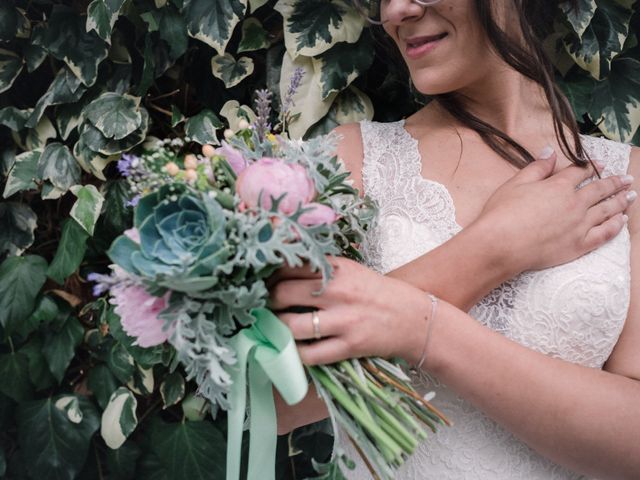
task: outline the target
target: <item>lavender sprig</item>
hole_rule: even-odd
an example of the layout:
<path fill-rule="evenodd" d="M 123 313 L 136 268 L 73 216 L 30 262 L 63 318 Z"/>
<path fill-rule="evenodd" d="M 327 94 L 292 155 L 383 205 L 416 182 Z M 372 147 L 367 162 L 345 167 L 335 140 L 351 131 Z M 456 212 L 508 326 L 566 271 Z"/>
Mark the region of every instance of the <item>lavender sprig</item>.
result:
<path fill-rule="evenodd" d="M 255 102 L 256 108 L 256 113 L 257 117 L 255 123 L 256 132 L 260 141 L 264 141 L 266 134 L 271 130 L 271 126 L 269 122 L 269 118 L 271 113 L 271 92 L 265 89 L 256 91 L 257 97 Z"/>
<path fill-rule="evenodd" d="M 289 87 L 283 100 L 282 99 L 281 112 L 282 131 L 285 131 L 286 124 L 291 114 L 290 110 L 295 104 L 293 98 L 299 89 L 301 85 L 305 72 L 303 68 L 299 67 L 295 69 L 290 81 Z"/>

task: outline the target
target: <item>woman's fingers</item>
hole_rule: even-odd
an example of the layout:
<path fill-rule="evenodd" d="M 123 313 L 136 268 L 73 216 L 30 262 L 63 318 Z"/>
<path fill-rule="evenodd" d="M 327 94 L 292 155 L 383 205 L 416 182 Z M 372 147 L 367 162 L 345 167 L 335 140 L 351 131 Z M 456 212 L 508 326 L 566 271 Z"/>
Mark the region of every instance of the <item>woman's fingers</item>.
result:
<path fill-rule="evenodd" d="M 344 338 L 338 337 L 332 337 L 326 339 L 309 343 L 298 343 L 298 349 L 302 362 L 307 365 L 318 365 L 338 362 L 346 359 L 353 358 L 353 352 Z"/>
<path fill-rule="evenodd" d="M 582 167 L 574 165 L 570 165 L 563 168 L 554 174 L 553 174 L 551 178 L 560 179 L 565 179 L 570 185 L 577 186 L 584 181 L 592 177 L 596 174 L 592 166 Z"/>
<path fill-rule="evenodd" d="M 338 318 L 333 310 L 329 311 L 325 310 L 319 310 L 316 313 L 318 319 L 317 324 L 317 328 L 314 324 L 314 316 L 312 312 L 304 313 L 284 313 L 278 314 L 278 317 L 288 326 L 296 340 L 318 340 L 317 335 L 321 338 L 332 337 L 341 334 L 344 329 L 344 324 L 339 316 Z"/>
<path fill-rule="evenodd" d="M 628 175 L 624 175 L 620 176 L 613 176 L 596 180 L 586 185 L 579 190 L 578 194 L 588 205 L 594 205 L 628 188 L 634 180 L 632 176 Z"/>
<path fill-rule="evenodd" d="M 588 210 L 586 219 L 589 226 L 596 226 L 617 215 L 624 213 L 629 206 L 635 201 L 637 193 L 634 191 L 623 190 L 594 205 Z"/>
<path fill-rule="evenodd" d="M 592 251 L 615 237 L 622 229 L 627 221 L 626 215 L 619 213 L 600 224 L 590 229 L 584 239 L 584 246 L 587 251 Z"/>
<path fill-rule="evenodd" d="M 273 310 L 284 310 L 294 306 L 313 306 L 322 307 L 324 304 L 322 294 L 322 278 L 316 279 L 307 279 L 283 280 L 271 286 L 271 291 L 269 307 Z"/>

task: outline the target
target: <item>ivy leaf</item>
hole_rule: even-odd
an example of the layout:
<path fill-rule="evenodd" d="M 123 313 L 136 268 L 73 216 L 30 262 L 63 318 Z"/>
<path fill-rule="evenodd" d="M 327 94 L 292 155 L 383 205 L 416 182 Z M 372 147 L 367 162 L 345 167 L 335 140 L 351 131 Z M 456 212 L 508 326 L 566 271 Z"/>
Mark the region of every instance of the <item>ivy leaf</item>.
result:
<path fill-rule="evenodd" d="M 70 275 L 77 270 L 83 260 L 86 249 L 86 242 L 89 236 L 85 230 L 72 218 L 67 218 L 63 224 L 61 238 L 54 258 L 48 268 L 47 275 L 59 284 L 63 284 L 65 279 Z"/>
<path fill-rule="evenodd" d="M 135 371 L 135 363 L 132 356 L 121 343 L 115 342 L 109 352 L 107 363 L 111 371 L 115 376 L 119 380 L 123 383 L 126 383 L 130 381 Z"/>
<path fill-rule="evenodd" d="M 140 127 L 127 136 L 122 139 L 118 140 L 110 138 L 104 136 L 101 131 L 90 123 L 84 123 L 82 127 L 79 141 L 94 152 L 107 156 L 119 154 L 129 150 L 144 141 L 148 127 L 149 115 L 145 109 L 140 110 L 142 120 Z"/>
<path fill-rule="evenodd" d="M 112 92 L 106 92 L 88 105 L 83 112 L 86 117 L 105 137 L 120 140 L 128 136 L 141 127 L 142 121 L 142 114 L 140 108 L 140 99 L 129 95 L 122 95 Z"/>
<path fill-rule="evenodd" d="M 253 61 L 247 57 L 242 57 L 237 60 L 235 60 L 233 56 L 227 53 L 223 55 L 218 55 L 212 58 L 211 62 L 212 72 L 215 77 L 221 79 L 224 83 L 226 88 L 231 88 L 253 73 L 254 67 Z"/>
<path fill-rule="evenodd" d="M 220 56 L 225 53 L 226 46 L 232 35 L 235 27 L 244 16 L 247 8 L 247 0 L 218 0 L 214 1 L 206 0 L 184 0 L 183 13 L 186 20 L 189 35 L 205 43 L 215 49 Z"/>
<path fill-rule="evenodd" d="M 108 45 L 93 31 L 87 32 L 85 27 L 86 23 L 81 16 L 72 9 L 61 5 L 54 5 L 50 16 L 47 20 L 46 25 L 34 29 L 33 36 L 33 43 L 44 48 L 54 57 L 65 62 L 70 69 L 86 86 L 90 87 L 96 82 L 98 74 L 98 67 L 108 54 Z"/>
<path fill-rule="evenodd" d="M 75 349 L 81 343 L 84 333 L 84 329 L 78 320 L 74 317 L 69 317 L 60 331 L 55 333 L 48 334 L 45 340 L 42 352 L 48 362 L 50 370 L 59 383 L 62 381 L 66 369 L 75 355 Z"/>
<path fill-rule="evenodd" d="M 592 101 L 590 109 L 590 116 L 607 137 L 622 142 L 630 142 L 635 132 L 640 126 L 640 61 L 632 58 L 619 58 L 613 61 L 611 73 L 608 78 L 598 83 L 592 93 Z"/>
<path fill-rule="evenodd" d="M 270 47 L 269 34 L 264 28 L 258 19 L 254 18 L 247 18 L 242 24 L 242 35 L 240 43 L 237 50 L 238 53 L 253 51 Z"/>
<path fill-rule="evenodd" d="M 58 131 L 62 140 L 67 140 L 72 131 L 73 131 L 80 125 L 82 118 L 83 102 L 79 102 L 75 103 L 71 103 L 62 105 L 55 109 L 55 119 Z"/>
<path fill-rule="evenodd" d="M 23 60 L 15 53 L 4 49 L 0 49 L 0 93 L 10 89 L 16 79 L 22 70 L 23 66 Z"/>
<path fill-rule="evenodd" d="M 27 130 L 26 144 L 27 150 L 43 149 L 46 145 L 48 140 L 56 137 L 56 131 L 53 125 L 47 116 L 43 116 L 40 120 L 35 128 Z"/>
<path fill-rule="evenodd" d="M 108 450 L 106 457 L 108 470 L 113 477 L 119 480 L 130 480 L 134 478 L 136 473 L 136 463 L 141 454 L 141 449 L 132 441 L 127 441 L 119 448 L 115 450 Z"/>
<path fill-rule="evenodd" d="M 86 399 L 80 396 L 74 396 L 81 414 L 81 422 L 75 423 L 77 415 L 71 416 L 63 407 L 69 404 L 56 406 L 61 397 L 48 398 L 20 404 L 18 410 L 18 438 L 27 469 L 33 478 L 45 478 L 53 480 L 73 480 L 79 473 L 86 460 L 92 436 L 99 426 L 99 418 L 92 404 Z"/>
<path fill-rule="evenodd" d="M 37 216 L 29 206 L 25 204 L 13 202 L 0 204 L 0 253 L 7 252 L 11 255 L 21 255 L 27 248 L 33 244 L 35 238 L 34 234 L 37 224 Z"/>
<path fill-rule="evenodd" d="M 160 391 L 163 403 L 165 409 L 180 402 L 185 394 L 185 382 L 183 377 L 179 372 L 175 371 L 168 375 L 160 385 Z"/>
<path fill-rule="evenodd" d="M 215 130 L 224 128 L 224 125 L 216 115 L 211 110 L 205 109 L 198 114 L 188 119 L 185 124 L 185 134 L 192 140 L 204 145 L 205 144 L 219 144 Z"/>
<path fill-rule="evenodd" d="M 5 2 L 0 4 L 0 41 L 8 42 L 14 39 L 18 31 L 19 21 L 19 14 L 15 6 L 7 2 Z"/>
<path fill-rule="evenodd" d="M 568 99 L 575 114 L 577 119 L 581 119 L 584 115 L 588 113 L 591 105 L 593 91 L 597 82 L 589 75 L 582 71 L 579 73 L 572 72 L 565 78 L 559 78 L 556 80 Z"/>
<path fill-rule="evenodd" d="M 188 35 L 184 17 L 173 7 L 167 7 L 160 10 L 159 31 L 160 37 L 167 43 L 172 60 L 174 61 L 181 57 L 186 52 L 188 45 Z"/>
<path fill-rule="evenodd" d="M 37 175 L 41 180 L 50 180 L 53 186 L 65 193 L 70 187 L 79 183 L 81 179 L 81 170 L 79 165 L 67 146 L 61 143 L 55 142 L 47 145 L 38 160 Z"/>
<path fill-rule="evenodd" d="M 173 104 L 171 110 L 172 114 L 171 121 L 171 127 L 175 127 L 179 124 L 185 121 L 186 117 L 180 112 L 179 108 L 174 105 Z"/>
<path fill-rule="evenodd" d="M 578 0 L 576 7 L 571 4 L 573 2 L 563 2 L 559 4 L 560 9 L 564 12 L 568 21 L 580 39 L 592 20 L 597 8 L 597 4 L 595 0 Z"/>
<path fill-rule="evenodd" d="M 47 261 L 40 256 L 28 255 L 21 257 L 9 257 L 0 266 L 0 324 L 6 329 L 25 320 L 34 308 L 36 296 L 46 280 Z"/>
<path fill-rule="evenodd" d="M 55 385 L 56 381 L 50 371 L 45 357 L 42 352 L 43 344 L 43 339 L 39 336 L 35 336 L 18 351 L 27 356 L 28 360 L 28 366 L 29 378 L 37 391 L 45 389 Z"/>
<path fill-rule="evenodd" d="M 30 43 L 24 47 L 23 52 L 24 57 L 27 67 L 27 71 L 30 73 L 36 70 L 40 66 L 47 56 L 47 51 L 43 48 L 37 45 Z"/>
<path fill-rule="evenodd" d="M 57 304 L 48 295 L 41 295 L 37 300 L 36 307 L 26 321 L 21 322 L 15 326 L 15 332 L 20 335 L 26 338 L 31 333 L 39 328 L 43 324 L 49 323 L 56 319 L 60 312 Z"/>
<path fill-rule="evenodd" d="M 18 352 L 0 355 L 0 391 L 17 402 L 21 402 L 31 397 L 33 390 L 29 380 L 28 361 L 28 357 L 23 353 Z"/>
<path fill-rule="evenodd" d="M 25 152 L 15 157 L 14 165 L 9 172 L 2 197 L 7 198 L 20 191 L 35 189 L 37 186 L 34 180 L 37 175 L 37 165 L 42 151 L 37 150 Z"/>
<path fill-rule="evenodd" d="M 223 478 L 225 474 L 226 456 L 226 443 L 224 435 L 210 422 L 206 421 L 198 422 L 183 422 L 170 424 L 159 421 L 153 425 L 151 433 L 151 441 L 152 449 L 166 470 L 168 478 L 176 479 L 181 478 L 188 478 L 192 480 L 208 480 L 212 478 Z"/>
<path fill-rule="evenodd" d="M 113 27 L 118 17 L 125 0 L 93 0 L 87 9 L 86 32 L 94 30 L 105 42 L 110 42 Z"/>
<path fill-rule="evenodd" d="M 110 397 L 109 402 L 102 415 L 101 426 L 101 435 L 108 447 L 112 449 L 118 449 L 124 444 L 127 438 L 137 427 L 138 421 L 136 414 L 137 402 L 132 392 L 128 389 L 124 387 L 119 387 Z"/>
<path fill-rule="evenodd" d="M 100 407 L 104 409 L 107 405 L 112 394 L 118 387 L 118 383 L 116 378 L 108 367 L 103 364 L 99 364 L 91 369 L 88 374 L 87 385 L 89 389 L 93 392 Z"/>
<path fill-rule="evenodd" d="M 71 209 L 70 216 L 78 222 L 85 230 L 89 235 L 93 235 L 94 228 L 101 211 L 102 205 L 104 201 L 103 197 L 94 185 L 81 186 L 77 185 L 71 188 L 72 193 L 78 198 Z"/>
<path fill-rule="evenodd" d="M 111 307 L 107 314 L 107 319 L 109 327 L 109 331 L 112 336 L 141 367 L 149 369 L 158 364 L 162 363 L 163 349 L 161 345 L 145 348 L 133 344 L 137 339 L 126 334 L 123 329 L 120 318 Z M 132 378 L 130 377 L 122 381 L 126 382 Z M 128 369 L 126 374 L 130 375 Z M 131 375 L 134 373 L 132 369 Z"/>
<path fill-rule="evenodd" d="M 25 126 L 28 119 L 31 115 L 34 109 L 28 109 L 20 110 L 13 106 L 9 106 L 4 108 L 0 109 L 0 124 L 5 126 L 16 132 L 22 130 Z"/>
<path fill-rule="evenodd" d="M 39 99 L 33 112 L 26 125 L 31 128 L 37 125 L 41 118 L 46 108 L 49 106 L 74 102 L 80 99 L 86 90 L 78 78 L 67 68 L 61 68 L 45 94 Z"/>
<path fill-rule="evenodd" d="M 350 8 L 343 2 L 339 0 L 281 0 L 273 7 L 283 16 L 284 24 L 284 37 L 286 48 L 292 58 L 302 55 L 309 57 L 313 57 L 327 51 L 337 43 L 342 42 L 354 43 L 359 39 L 365 23 L 363 16 L 354 8 Z"/>
<path fill-rule="evenodd" d="M 323 54 L 313 59 L 313 64 L 316 71 L 320 70 L 320 79 L 322 90 L 322 96 L 323 100 L 333 93 L 340 92 L 350 85 L 356 78 L 369 69 L 373 61 L 374 53 L 374 46 L 370 35 L 365 33 L 358 42 L 354 44 L 343 42 L 337 44 L 332 48 Z"/>

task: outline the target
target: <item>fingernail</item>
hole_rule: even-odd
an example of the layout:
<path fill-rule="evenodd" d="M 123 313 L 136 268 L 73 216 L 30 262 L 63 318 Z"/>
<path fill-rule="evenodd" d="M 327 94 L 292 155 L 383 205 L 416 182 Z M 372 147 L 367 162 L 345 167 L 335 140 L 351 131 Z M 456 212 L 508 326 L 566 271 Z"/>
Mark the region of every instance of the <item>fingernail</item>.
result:
<path fill-rule="evenodd" d="M 637 196 L 638 195 L 636 191 L 632 190 L 626 193 L 626 198 L 630 203 L 636 200 Z"/>
<path fill-rule="evenodd" d="M 539 157 L 540 159 L 545 160 L 549 159 L 555 152 L 554 148 L 552 146 L 548 145 L 543 148 L 544 149 L 540 152 Z"/>
<path fill-rule="evenodd" d="M 630 175 L 625 175 L 621 177 L 621 180 L 624 185 L 629 185 L 633 183 L 634 179 L 634 177 Z"/>

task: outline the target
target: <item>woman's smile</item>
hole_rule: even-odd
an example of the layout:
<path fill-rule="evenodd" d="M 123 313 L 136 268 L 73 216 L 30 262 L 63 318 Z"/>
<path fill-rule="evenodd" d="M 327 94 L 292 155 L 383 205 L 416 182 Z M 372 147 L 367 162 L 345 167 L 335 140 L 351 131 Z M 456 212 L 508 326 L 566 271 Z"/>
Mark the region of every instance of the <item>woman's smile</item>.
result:
<path fill-rule="evenodd" d="M 439 44 L 449 35 L 445 32 L 440 34 L 427 36 L 418 36 L 405 39 L 405 51 L 406 57 L 412 60 L 416 60 L 429 53 L 439 46 Z"/>

